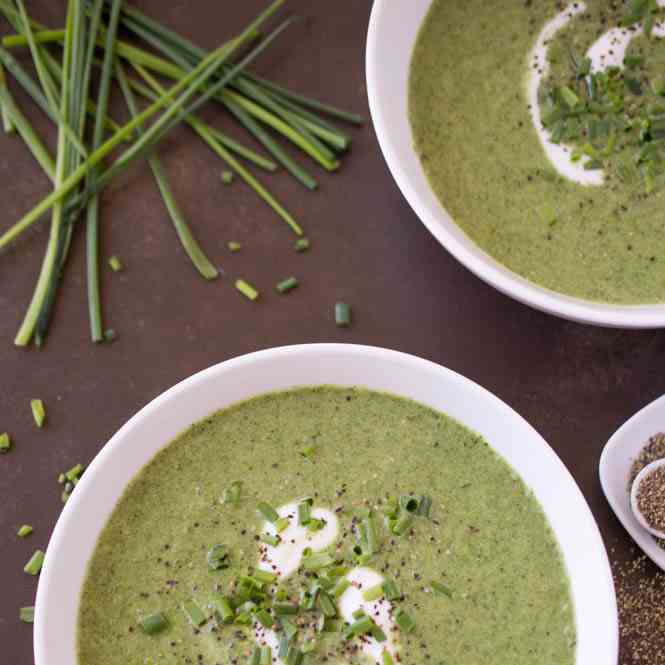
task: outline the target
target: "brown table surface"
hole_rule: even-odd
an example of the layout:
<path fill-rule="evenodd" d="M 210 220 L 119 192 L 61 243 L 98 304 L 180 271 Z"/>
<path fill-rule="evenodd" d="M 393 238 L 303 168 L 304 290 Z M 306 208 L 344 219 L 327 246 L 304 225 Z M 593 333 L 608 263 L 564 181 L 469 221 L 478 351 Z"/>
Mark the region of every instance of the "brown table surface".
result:
<path fill-rule="evenodd" d="M 605 330 L 570 323 L 523 307 L 481 282 L 442 249 L 410 210 L 387 171 L 370 122 L 363 130 L 350 129 L 355 144 L 338 175 L 320 175 L 321 191 L 310 193 L 281 173 L 265 180 L 302 222 L 313 245 L 308 255 L 293 252 L 291 232 L 240 181 L 227 188 L 220 184 L 221 162 L 185 129 L 178 130 L 161 149 L 174 189 L 201 243 L 227 275 L 212 283 L 200 279 L 182 253 L 147 167 L 138 165 L 102 199 L 102 256 L 119 255 L 126 269 L 116 275 L 102 265 L 105 323 L 119 333 L 115 343 L 96 346 L 89 341 L 85 290 L 84 233 L 76 234 L 51 334 L 43 350 L 20 350 L 11 345 L 32 291 L 47 238 L 41 226 L 0 257 L 0 431 L 10 431 L 16 447 L 0 459 L 0 661 L 14 665 L 32 664 L 31 628 L 18 622 L 18 607 L 32 604 L 37 582 L 20 571 L 34 549 L 45 546 L 62 507 L 57 474 L 78 462 L 88 462 L 115 431 L 142 406 L 176 382 L 219 361 L 259 349 L 295 343 L 334 341 L 370 344 L 405 351 L 451 367 L 502 397 L 544 435 L 575 476 L 592 508 L 614 560 L 628 557 L 631 543 L 603 497 L 596 472 L 600 451 L 613 430 L 635 411 L 665 391 L 665 339 L 661 333 Z M 287 4 L 305 18 L 261 58 L 258 70 L 294 88 L 369 116 L 364 78 L 364 45 L 371 1 L 315 2 L 292 0 Z M 264 4 L 263 0 L 220 3 L 201 0 L 142 0 L 139 6 L 209 48 L 244 25 Z M 7 227 L 50 190 L 47 181 L 17 138 L 0 136 L 1 229 Z M 64 2 L 33 1 L 33 15 L 51 26 L 61 25 Z M 231 279 L 242 275 L 262 288 L 262 300 L 254 305 L 235 292 Z M 332 316 L 335 301 L 351 302 L 356 318 L 351 329 L 337 329 Z M 28 406 L 32 397 L 43 398 L 48 410 L 48 426 L 37 431 Z M 279 279 L 294 273 L 303 285 L 287 297 L 278 297 L 271 288 Z M 17 91 L 16 96 L 44 136 L 55 137 L 51 127 Z M 23 542 L 14 535 L 17 525 L 28 522 L 36 532 Z M 219 126 L 234 127 L 230 119 L 214 109 L 205 113 Z M 231 256 L 224 246 L 231 240 L 242 242 L 244 250 Z"/>

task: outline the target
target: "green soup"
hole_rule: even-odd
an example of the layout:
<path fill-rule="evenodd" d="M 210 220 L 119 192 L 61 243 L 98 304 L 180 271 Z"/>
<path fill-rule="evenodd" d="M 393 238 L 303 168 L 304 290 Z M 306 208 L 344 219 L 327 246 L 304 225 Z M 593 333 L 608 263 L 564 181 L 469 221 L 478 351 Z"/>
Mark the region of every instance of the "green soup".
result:
<path fill-rule="evenodd" d="M 639 161 L 641 148 L 652 138 L 640 136 L 643 114 L 652 113 L 661 118 L 665 105 L 659 75 L 665 65 L 665 43 L 660 39 L 637 38 L 629 45 L 628 56 L 639 65 L 611 75 L 621 88 L 621 112 L 598 117 L 603 135 L 596 135 L 596 126 L 588 128 L 584 114 L 567 125 L 562 141 L 570 131 L 579 145 L 588 145 L 607 176 L 602 186 L 583 186 L 559 175 L 541 146 L 528 106 L 525 80 L 530 66 L 529 55 L 543 26 L 569 3 L 515 0 L 434 0 L 420 33 L 412 58 L 409 97 L 410 117 L 417 151 L 433 190 L 459 226 L 482 249 L 516 273 L 545 288 L 590 300 L 623 304 L 665 301 L 665 243 L 662 236 L 665 219 L 665 177 L 662 166 L 665 149 L 659 130 L 653 134 L 654 159 Z M 570 87 L 582 105 L 587 101 L 586 78 L 571 71 L 571 53 L 583 55 L 601 34 L 625 19 L 630 3 L 609 4 L 604 0 L 587 0 L 585 10 L 552 38 L 548 52 L 552 79 Z M 609 140 L 614 124 L 617 118 L 616 136 Z"/>
<path fill-rule="evenodd" d="M 569 584 L 558 547 L 540 506 L 511 468 L 477 435 L 446 416 L 411 401 L 365 390 L 322 387 L 265 395 L 217 413 L 191 427 L 160 452 L 128 486 L 101 535 L 89 567 L 80 604 L 78 643 L 79 665 L 246 664 L 256 644 L 252 625 L 243 622 L 238 578 L 253 575 L 265 525 L 256 510 L 261 501 L 275 507 L 305 497 L 337 514 L 339 534 L 329 551 L 335 561 L 310 571 L 306 558 L 296 573 L 258 592 L 254 612 L 263 607 L 275 614 L 278 602 L 302 606 L 286 618 L 297 632 L 291 643 L 308 651 L 307 664 L 367 662 L 360 647 L 370 634 L 344 639 L 344 623 L 334 616 L 324 622 L 321 597 L 307 611 L 304 590 L 317 588 L 336 604 L 336 587 L 347 572 L 361 563 L 394 583 L 398 592 L 391 611 L 414 622 L 416 627 L 394 628 L 401 662 L 410 665 L 477 665 L 484 662 L 494 665 L 574 665 L 575 631 Z M 211 570 L 207 560 L 211 546 L 225 545 L 229 568 Z M 142 619 L 160 612 L 169 625 L 153 636 L 141 629 Z M 224 623 L 218 611 L 220 598 L 228 599 L 241 623 Z M 368 519 L 373 522 L 376 539 L 371 555 L 359 532 Z M 397 515 L 409 522 L 399 535 L 393 532 Z M 204 615 L 192 625 L 191 602 Z M 431 508 L 421 513 L 421 495 L 431 498 Z M 243 481 L 237 503 L 230 495 L 239 488 L 233 481 Z M 393 501 L 412 494 L 413 506 Z M 271 663 L 285 662 L 273 651 Z"/>

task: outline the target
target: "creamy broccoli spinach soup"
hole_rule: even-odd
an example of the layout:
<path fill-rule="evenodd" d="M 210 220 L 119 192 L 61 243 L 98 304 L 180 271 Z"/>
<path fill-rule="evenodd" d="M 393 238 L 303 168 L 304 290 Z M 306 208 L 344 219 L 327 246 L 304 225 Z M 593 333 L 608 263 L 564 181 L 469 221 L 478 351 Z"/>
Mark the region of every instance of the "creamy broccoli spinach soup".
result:
<path fill-rule="evenodd" d="M 665 168 L 665 0 L 557 2 L 541 0 L 468 0 L 461 2 L 434 0 L 420 33 L 412 59 L 409 96 L 410 116 L 416 148 L 432 188 L 455 221 L 477 245 L 516 273 L 549 289 L 590 300 L 625 304 L 665 302 Z"/>
<path fill-rule="evenodd" d="M 534 665 L 574 665 L 575 631 L 569 584 L 558 546 L 539 504 L 514 472 L 481 437 L 442 414 L 408 400 L 360 389 L 320 387 L 265 395 L 217 413 L 191 427 L 160 452 L 129 485 L 105 527 L 89 565 L 81 599 L 78 626 L 78 661 L 80 665 L 292 665 L 333 663 L 465 665 Z"/>

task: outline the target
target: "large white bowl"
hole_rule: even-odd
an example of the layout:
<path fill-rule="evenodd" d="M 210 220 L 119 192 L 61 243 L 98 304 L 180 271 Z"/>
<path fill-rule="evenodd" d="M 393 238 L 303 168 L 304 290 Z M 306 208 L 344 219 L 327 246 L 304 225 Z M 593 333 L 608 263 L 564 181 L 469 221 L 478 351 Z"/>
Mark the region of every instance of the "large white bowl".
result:
<path fill-rule="evenodd" d="M 410 398 L 446 413 L 482 435 L 519 473 L 543 506 L 561 547 L 571 582 L 578 636 L 577 665 L 616 665 L 618 654 L 618 628 L 616 602 L 608 560 L 597 526 L 579 489 L 561 461 L 541 437 L 524 419 L 494 395 L 454 372 L 427 361 L 401 353 L 364 346 L 325 344 L 279 348 L 251 354 L 213 366 L 176 385 L 146 406 L 114 435 L 90 465 L 59 519 L 50 542 L 37 592 L 34 641 L 36 665 L 74 665 L 76 661 L 75 643 L 79 593 L 98 536 L 129 481 L 165 445 L 188 426 L 219 409 L 265 392 L 319 384 L 369 387 Z"/>
<path fill-rule="evenodd" d="M 378 140 L 391 173 L 406 199 L 426 227 L 447 250 L 478 277 L 514 299 L 538 309 L 571 320 L 610 327 L 629 328 L 648 328 L 665 327 L 665 304 L 622 306 L 599 303 L 571 297 L 538 286 L 526 280 L 499 263 L 476 245 L 456 224 L 432 191 L 413 145 L 411 126 L 408 117 L 408 80 L 410 63 L 418 31 L 431 4 L 431 0 L 374 0 L 367 41 L 366 72 L 370 110 Z"/>

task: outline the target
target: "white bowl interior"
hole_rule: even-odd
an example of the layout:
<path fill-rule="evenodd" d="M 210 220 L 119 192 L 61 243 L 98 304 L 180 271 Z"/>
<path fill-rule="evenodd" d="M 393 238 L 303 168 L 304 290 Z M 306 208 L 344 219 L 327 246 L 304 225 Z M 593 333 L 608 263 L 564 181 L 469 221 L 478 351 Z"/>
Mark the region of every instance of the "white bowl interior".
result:
<path fill-rule="evenodd" d="M 128 482 L 166 444 L 187 427 L 216 410 L 261 393 L 316 384 L 363 386 L 404 396 L 443 411 L 482 435 L 519 473 L 541 503 L 560 544 L 571 581 L 577 624 L 579 665 L 616 665 L 618 654 L 618 628 L 615 596 L 609 565 L 600 534 L 582 494 L 561 461 L 541 437 L 523 418 L 489 392 L 450 370 L 406 354 L 369 347 L 330 344 L 289 347 L 250 354 L 215 366 L 182 382 L 153 401 L 121 428 L 93 461 L 59 519 L 49 545 L 37 593 L 35 633 L 35 665 L 75 665 L 75 641 L 79 591 L 98 536 Z"/>
<path fill-rule="evenodd" d="M 623 525 L 638 545 L 661 569 L 665 571 L 665 551 L 641 525 L 637 520 L 630 506 L 630 496 L 627 488 L 632 464 L 650 437 L 657 433 L 665 431 L 665 395 L 645 407 L 622 425 L 609 440 L 602 454 L 599 467 L 601 484 L 606 497 L 612 508 Z"/>
<path fill-rule="evenodd" d="M 420 26 L 431 4 L 431 0 L 374 0 L 368 37 L 366 59 L 367 81 L 370 109 L 378 140 L 391 173 L 409 204 L 428 229 L 447 250 L 476 275 L 502 292 L 530 306 L 571 320 L 613 327 L 644 328 L 665 326 L 665 304 L 615 306 L 569 297 L 535 285 L 504 267 L 473 243 L 453 221 L 431 189 L 413 145 L 411 128 L 408 117 L 408 78 L 412 53 Z"/>

